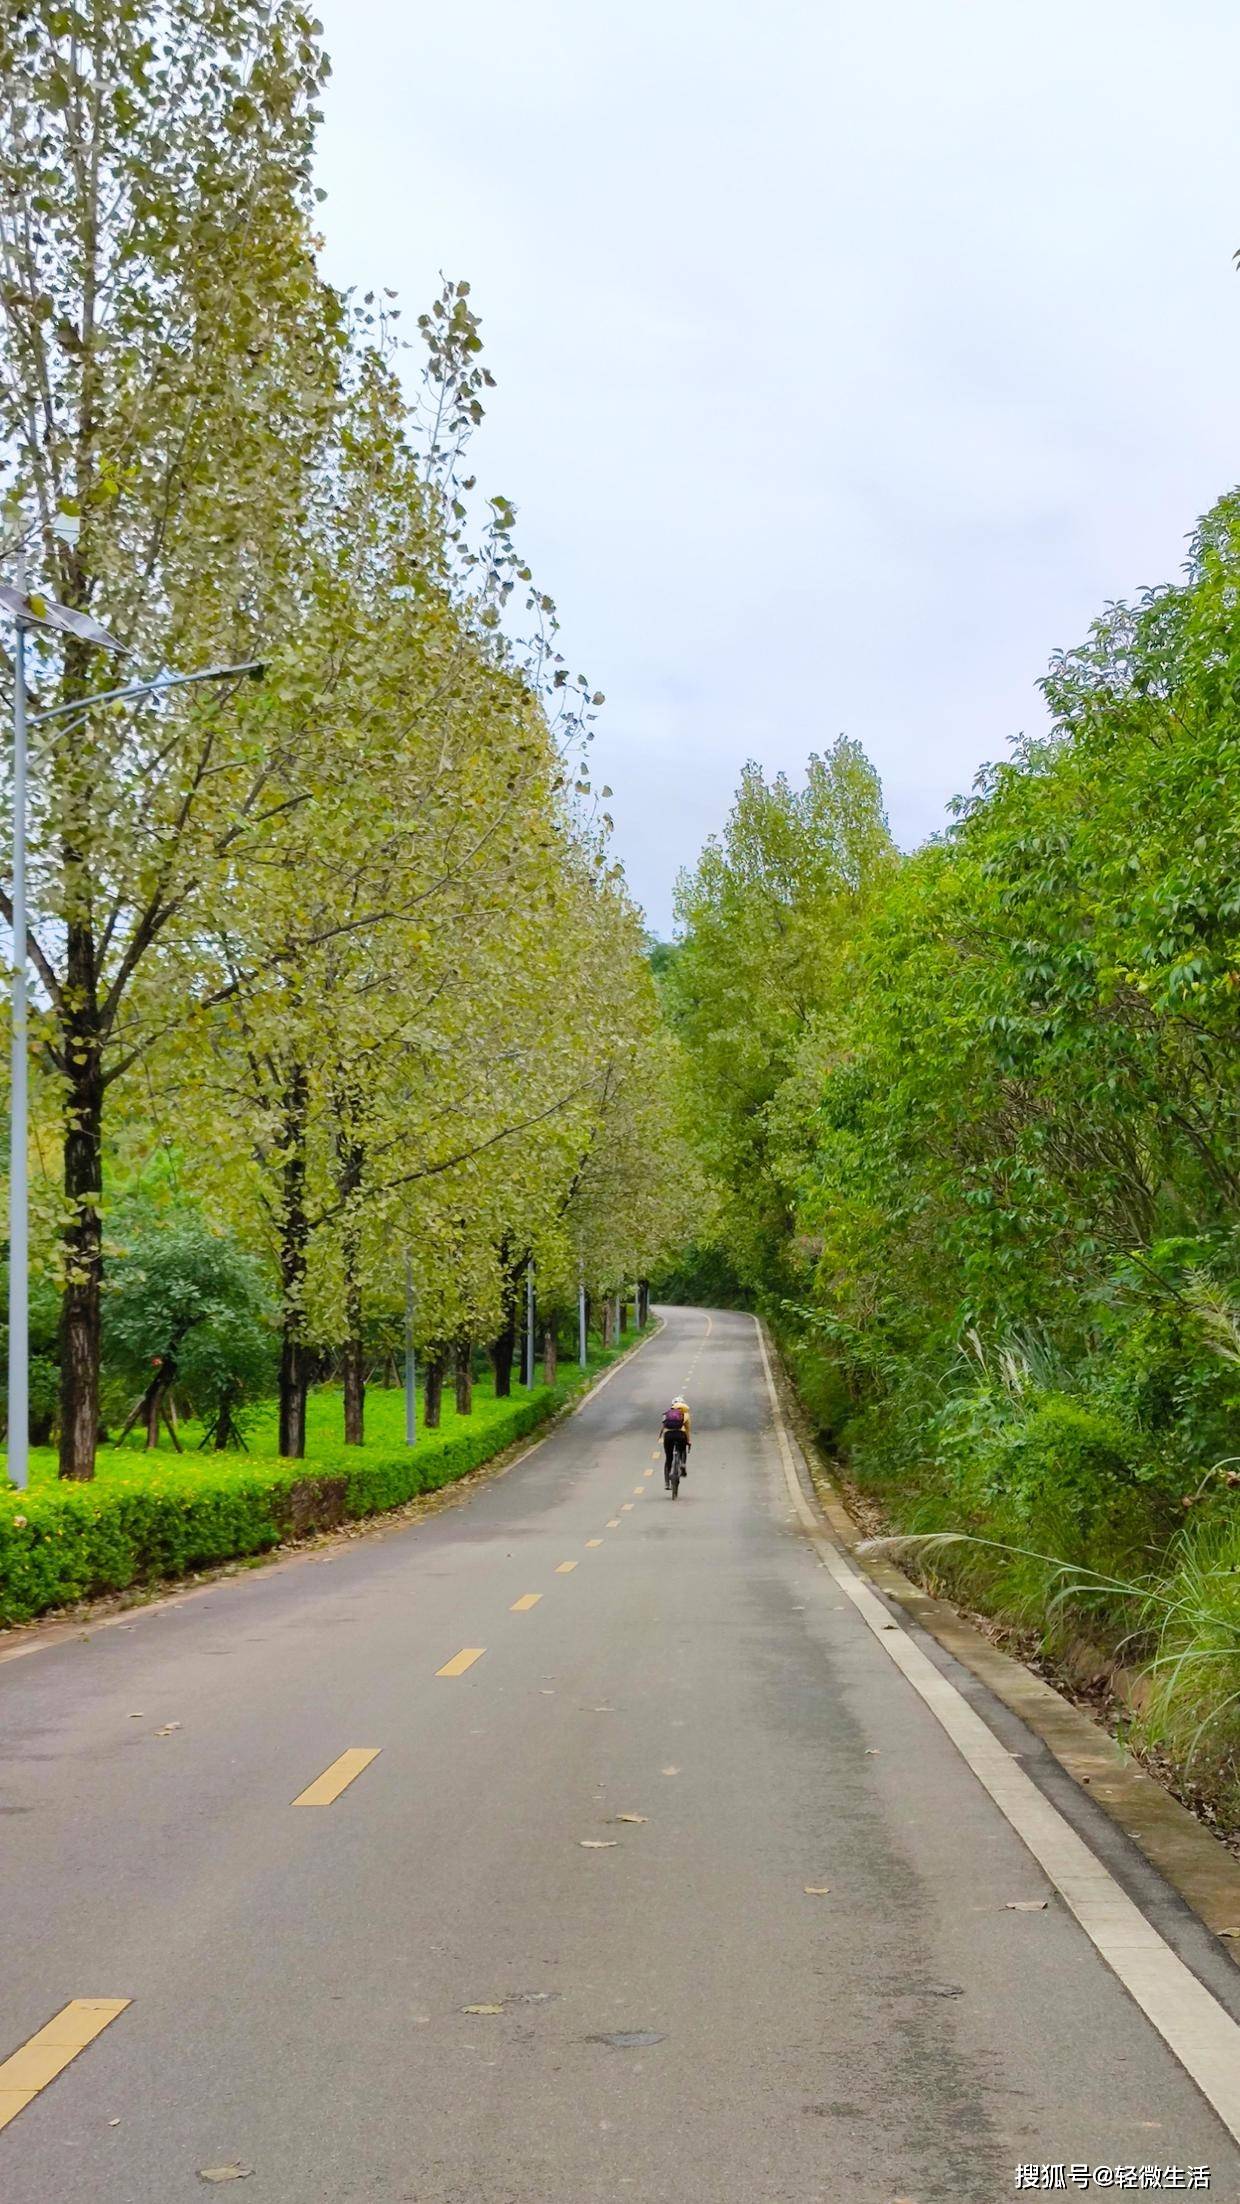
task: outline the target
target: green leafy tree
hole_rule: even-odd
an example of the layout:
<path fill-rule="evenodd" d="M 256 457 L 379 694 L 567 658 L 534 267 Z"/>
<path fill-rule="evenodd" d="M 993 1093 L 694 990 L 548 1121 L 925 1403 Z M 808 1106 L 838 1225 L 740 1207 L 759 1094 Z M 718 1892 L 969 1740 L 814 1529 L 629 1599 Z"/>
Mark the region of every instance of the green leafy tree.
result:
<path fill-rule="evenodd" d="M 894 863 L 877 777 L 857 745 L 841 738 L 825 756 L 812 756 L 800 790 L 781 775 L 768 783 L 757 765 L 747 765 L 722 842 L 708 842 L 696 871 L 678 884 L 677 918 L 682 938 L 660 977 L 670 1016 L 686 1047 L 693 1116 L 701 1155 L 724 1194 L 719 1226 L 736 1270 L 755 1286 L 769 1270 L 789 1229 L 788 1203 L 769 1166 L 767 1110 L 789 1072 L 807 1027 L 833 989 L 843 955 L 868 900 Z"/>
<path fill-rule="evenodd" d="M 116 1265 L 106 1301 L 105 1368 L 109 1376 L 140 1390 L 125 1429 L 142 1420 L 149 1445 L 157 1444 L 161 1413 L 176 1440 L 174 1396 L 189 1404 L 208 1426 L 208 1437 L 221 1449 L 239 1440 L 246 1408 L 269 1391 L 275 1368 L 274 1313 L 268 1283 L 256 1258 L 188 1212 L 138 1228 Z"/>
<path fill-rule="evenodd" d="M 322 63 L 311 18 L 289 0 L 96 1 L 82 8 L 35 0 L 0 23 L 0 455 L 10 505 L 25 517 L 30 584 L 103 621 L 142 668 L 261 657 L 284 618 L 285 557 L 301 502 L 303 478 L 333 404 L 342 317 L 314 270 L 309 163 Z M 64 1104 L 64 1290 L 61 1331 L 61 1472 L 91 1476 L 98 1408 L 104 1126 L 109 1094 L 161 1028 L 130 1013 L 136 987 L 169 924 L 226 893 L 230 864 L 265 831 L 269 764 L 249 718 L 212 696 L 70 714 L 36 755 L 31 816 L 32 927 L 26 948 L 46 1005 L 45 1049 Z M 114 683 L 114 661 L 71 639 L 62 652 L 38 646 L 33 669 L 37 704 L 64 704 Z"/>

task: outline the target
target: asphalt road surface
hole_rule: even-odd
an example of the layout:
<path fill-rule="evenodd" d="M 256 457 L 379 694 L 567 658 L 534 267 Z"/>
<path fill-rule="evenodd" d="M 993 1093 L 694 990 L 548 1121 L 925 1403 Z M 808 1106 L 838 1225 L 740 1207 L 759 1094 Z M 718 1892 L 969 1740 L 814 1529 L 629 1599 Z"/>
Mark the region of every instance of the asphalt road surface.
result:
<path fill-rule="evenodd" d="M 792 1498 L 753 1322 L 681 1309 L 580 1411 L 512 1470 L 426 1521 L 233 1579 L 2 1664 L 0 2059 L 18 2050 L 75 2000 L 128 2000 L 54 2080 L 63 2047 L 8 2070 L 8 2089 L 31 2097 L 0 2132 L 0 2193 L 8 2204 L 168 2204 L 203 2192 L 203 2169 L 243 2169 L 253 2204 L 800 2204 L 1009 2198 L 1021 2167 L 1090 2167 L 1091 2187 L 1190 2186 L 1240 2200 L 1237 2142 L 1095 1944 L 805 1531 Z M 1230 1964 L 1023 1728 L 928 1640 L 921 1647 L 1039 1790 L 1217 1998 L 1219 2027 L 1235 2024 Z M 695 1411 L 690 1480 L 673 1505 L 653 1456 L 661 1408 L 683 1387 Z"/>

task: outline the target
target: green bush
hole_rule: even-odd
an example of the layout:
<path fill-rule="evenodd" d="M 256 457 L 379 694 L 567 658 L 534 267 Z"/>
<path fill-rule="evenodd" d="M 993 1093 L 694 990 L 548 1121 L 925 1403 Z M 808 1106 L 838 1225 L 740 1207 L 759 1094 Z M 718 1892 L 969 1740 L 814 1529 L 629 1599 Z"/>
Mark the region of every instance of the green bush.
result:
<path fill-rule="evenodd" d="M 1085 1532 L 1112 1521 L 1120 1511 L 1130 1520 L 1134 1500 L 1155 1500 L 1166 1483 L 1165 1473 L 1150 1459 L 1144 1439 L 1119 1417 L 1067 1395 L 1037 1395 L 1026 1412 L 1011 1418 L 994 1433 L 984 1451 L 988 1494 L 1025 1522 L 1036 1520 L 1050 1505 L 1073 1518 Z"/>
<path fill-rule="evenodd" d="M 416 1446 L 317 1444 L 313 1460 L 302 1463 L 238 1456 L 143 1456 L 125 1449 L 103 1456 L 95 1481 L 80 1485 L 38 1476 L 26 1493 L 0 1485 L 0 1625 L 14 1625 L 75 1601 L 160 1581 L 266 1551 L 281 1543 L 387 1510 L 458 1480 L 545 1422 L 585 1381 L 573 1371 L 556 1386 L 486 1404 L 486 1413 L 435 1432 L 420 1431 Z"/>

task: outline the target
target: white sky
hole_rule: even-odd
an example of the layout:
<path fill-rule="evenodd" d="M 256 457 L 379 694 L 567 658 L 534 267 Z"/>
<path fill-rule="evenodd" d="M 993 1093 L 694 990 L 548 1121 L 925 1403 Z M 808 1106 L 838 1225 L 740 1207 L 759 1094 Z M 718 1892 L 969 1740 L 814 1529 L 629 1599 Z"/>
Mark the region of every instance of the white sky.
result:
<path fill-rule="evenodd" d="M 1230 263 L 1240 239 L 1240 12 L 1231 0 L 474 0 L 460 9 L 407 0 L 318 0 L 333 64 L 320 162 L 328 272 L 336 282 L 398 286 L 410 324 L 446 274 L 469 277 L 498 388 L 474 451 L 482 487 L 514 498 L 525 555 L 561 610 L 567 658 L 609 697 L 595 745 L 595 778 L 612 783 L 619 853 L 657 931 L 668 934 L 673 875 L 723 823 L 743 760 L 792 769 L 841 730 L 861 740 L 882 773 L 893 832 L 910 847 L 941 825 L 947 799 L 1043 712 L 1034 686 L 1053 647 L 1077 641 L 1106 601 L 1176 575 L 1193 521 L 1240 473 L 1240 280 Z"/>

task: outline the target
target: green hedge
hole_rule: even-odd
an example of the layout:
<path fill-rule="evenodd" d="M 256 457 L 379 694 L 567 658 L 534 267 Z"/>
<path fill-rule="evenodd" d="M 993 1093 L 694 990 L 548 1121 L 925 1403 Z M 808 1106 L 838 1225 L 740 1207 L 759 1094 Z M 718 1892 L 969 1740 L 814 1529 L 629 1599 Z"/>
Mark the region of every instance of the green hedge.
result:
<path fill-rule="evenodd" d="M 283 1542 L 388 1510 L 459 1479 L 540 1425 L 581 1388 L 586 1379 L 575 1373 L 558 1385 L 488 1405 L 476 1428 L 462 1418 L 448 1431 L 420 1433 L 416 1446 L 317 1449 L 313 1462 L 300 1463 L 231 1456 L 158 1458 L 117 1454 L 91 1484 L 38 1480 L 24 1493 L 0 1484 L 0 1625 L 19 1624 L 57 1607 L 261 1553 Z"/>

